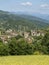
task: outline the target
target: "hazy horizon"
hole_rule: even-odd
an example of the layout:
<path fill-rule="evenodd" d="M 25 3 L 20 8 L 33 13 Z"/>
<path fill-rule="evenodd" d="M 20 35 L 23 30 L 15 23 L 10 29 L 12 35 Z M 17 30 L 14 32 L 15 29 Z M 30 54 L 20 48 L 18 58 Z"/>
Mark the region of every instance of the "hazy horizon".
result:
<path fill-rule="evenodd" d="M 3 0 L 5 1 L 1 0 L 0 1 L 0 10 L 2 10 L 12 12 L 22 12 L 35 13 L 45 14 L 49 14 L 49 0 L 24 0 L 26 1 L 22 0 Z"/>

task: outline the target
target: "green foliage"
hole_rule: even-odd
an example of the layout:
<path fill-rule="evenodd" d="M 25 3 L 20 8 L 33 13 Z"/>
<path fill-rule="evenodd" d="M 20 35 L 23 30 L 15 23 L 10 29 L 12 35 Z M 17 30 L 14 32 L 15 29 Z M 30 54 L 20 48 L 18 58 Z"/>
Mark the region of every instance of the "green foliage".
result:
<path fill-rule="evenodd" d="M 0 55 L 3 56 L 9 55 L 9 50 L 8 46 L 7 46 L 2 43 L 0 43 Z"/>
<path fill-rule="evenodd" d="M 34 55 L 41 55 L 43 53 L 38 52 L 40 51 L 36 51 L 35 50 Z"/>
<path fill-rule="evenodd" d="M 17 40 L 24 37 L 21 36 L 19 35 L 15 37 Z"/>
<path fill-rule="evenodd" d="M 33 49 L 32 45 L 29 44 L 24 42 L 19 42 L 17 43 L 9 43 L 10 55 L 28 55 L 33 54 Z"/>
<path fill-rule="evenodd" d="M 44 37 L 42 41 L 42 45 L 45 53 L 47 54 L 49 54 L 49 32 L 47 32 Z M 45 52 L 45 51 L 46 51 L 47 52 Z"/>
<path fill-rule="evenodd" d="M 19 15 L 11 14 L 8 12 L 0 11 L 0 27 L 3 29 L 10 29 L 8 28 L 12 29 L 11 28 L 16 30 L 17 29 L 18 31 L 18 27 L 20 29 L 19 25 L 20 27 L 21 25 L 21 30 L 24 30 L 24 26 L 26 30 L 34 29 L 38 29 L 36 28 L 40 29 L 47 28 L 49 25 L 49 24 L 45 23 L 45 20 L 41 19 L 37 17 L 26 15 Z M 2 24 L 1 25 L 1 23 L 2 23 Z"/>

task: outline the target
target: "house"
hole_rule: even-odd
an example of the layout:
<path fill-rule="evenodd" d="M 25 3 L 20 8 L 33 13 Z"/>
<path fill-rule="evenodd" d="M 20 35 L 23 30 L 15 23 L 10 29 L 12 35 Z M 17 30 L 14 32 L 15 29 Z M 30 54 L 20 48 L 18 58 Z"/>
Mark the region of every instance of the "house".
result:
<path fill-rule="evenodd" d="M 37 36 L 37 31 L 33 30 L 31 30 L 31 36 Z"/>
<path fill-rule="evenodd" d="M 33 38 L 29 36 L 26 40 L 28 43 L 31 43 L 35 40 Z"/>
<path fill-rule="evenodd" d="M 3 42 L 4 43 L 8 43 L 7 40 L 7 36 L 5 35 L 1 35 L 0 38 Z"/>
<path fill-rule="evenodd" d="M 31 30 L 31 36 L 41 36 L 39 35 L 44 36 L 44 32 L 41 31 Z"/>
<path fill-rule="evenodd" d="M 28 38 L 29 34 L 29 32 L 24 32 L 24 38 Z"/>
<path fill-rule="evenodd" d="M 10 29 L 6 31 L 6 34 L 11 36 L 8 37 L 12 36 L 10 37 L 14 37 L 18 35 L 18 34 L 14 29 L 14 31 L 11 29 Z"/>
<path fill-rule="evenodd" d="M 5 32 L 7 33 L 11 33 L 12 31 L 12 29 L 10 29 Z"/>

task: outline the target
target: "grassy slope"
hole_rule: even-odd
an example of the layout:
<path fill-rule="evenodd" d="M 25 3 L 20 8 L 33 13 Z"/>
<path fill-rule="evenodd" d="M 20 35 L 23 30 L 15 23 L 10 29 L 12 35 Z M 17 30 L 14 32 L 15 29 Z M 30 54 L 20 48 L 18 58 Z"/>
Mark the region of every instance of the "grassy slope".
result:
<path fill-rule="evenodd" d="M 42 56 L 38 55 L 35 55 L 31 56 L 10 56 L 0 57 L 0 65 L 49 65 L 49 56 L 44 56 L 40 55 Z"/>

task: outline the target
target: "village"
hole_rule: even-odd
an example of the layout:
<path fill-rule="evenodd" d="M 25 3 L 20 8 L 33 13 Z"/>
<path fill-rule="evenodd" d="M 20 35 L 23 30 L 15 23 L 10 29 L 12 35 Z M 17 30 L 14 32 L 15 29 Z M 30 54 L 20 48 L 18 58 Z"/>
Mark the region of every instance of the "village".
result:
<path fill-rule="evenodd" d="M 4 43 L 8 43 L 7 40 L 12 39 L 10 38 L 17 37 L 19 35 L 23 37 L 25 39 L 30 43 L 33 42 L 31 41 L 35 39 L 32 37 L 36 36 L 36 37 L 40 36 L 44 36 L 45 33 L 41 31 L 34 30 L 28 31 L 20 31 L 22 30 L 18 31 L 10 29 L 9 29 L 7 30 L 2 33 L 1 29 L 0 32 L 0 40 L 4 41 L 2 42 Z"/>

